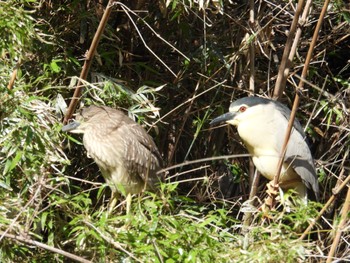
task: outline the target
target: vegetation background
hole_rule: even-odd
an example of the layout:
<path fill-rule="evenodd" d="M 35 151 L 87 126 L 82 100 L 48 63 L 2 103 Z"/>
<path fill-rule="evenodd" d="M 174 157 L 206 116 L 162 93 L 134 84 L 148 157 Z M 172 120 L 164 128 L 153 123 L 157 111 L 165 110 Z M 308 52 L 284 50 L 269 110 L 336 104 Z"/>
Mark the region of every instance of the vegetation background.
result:
<path fill-rule="evenodd" d="M 209 124 L 210 120 L 226 111 L 231 101 L 249 94 L 249 76 L 253 73 L 257 94 L 267 97 L 272 95 L 284 47 L 296 7 L 296 1 L 255 1 L 255 24 L 249 24 L 249 1 L 198 0 L 124 1 L 116 3 L 100 42 L 79 105 L 100 104 L 127 110 L 130 116 L 145 126 L 153 136 L 168 168 L 168 182 L 163 185 L 161 197 L 148 192 L 134 199 L 131 214 L 126 216 L 123 201 L 111 215 L 106 212 L 110 192 L 93 161 L 87 157 L 79 136 L 72 136 L 61 132 L 63 113 L 71 98 L 86 55 L 107 3 L 102 0 L 60 0 L 54 1 L 32 0 L 0 0 L 0 261 L 5 262 L 196 262 L 310 262 L 325 261 L 338 231 L 342 234 L 331 259 L 335 262 L 350 261 L 349 220 L 341 223 L 341 212 L 349 219 L 349 202 L 344 200 L 349 186 L 341 191 L 308 236 L 303 241 L 299 237 L 331 196 L 333 191 L 349 174 L 350 56 L 350 6 L 348 1 L 336 0 L 329 4 L 313 55 L 307 79 L 309 83 L 302 92 L 298 116 L 306 130 L 315 159 L 321 190 L 321 202 L 304 205 L 289 193 L 285 194 L 275 211 L 266 216 L 248 203 L 250 166 L 248 157 L 199 161 L 216 156 L 246 153 L 235 131 L 230 127 L 213 129 Z M 311 10 L 307 17 L 282 100 L 285 105 L 291 107 L 308 48 L 322 7 L 323 1 L 313 1 Z M 257 204 L 264 199 L 264 178 L 260 181 Z M 249 46 L 254 48 L 255 71 L 251 72 Z M 249 211 L 252 215 L 249 224 L 243 224 L 243 218 Z"/>

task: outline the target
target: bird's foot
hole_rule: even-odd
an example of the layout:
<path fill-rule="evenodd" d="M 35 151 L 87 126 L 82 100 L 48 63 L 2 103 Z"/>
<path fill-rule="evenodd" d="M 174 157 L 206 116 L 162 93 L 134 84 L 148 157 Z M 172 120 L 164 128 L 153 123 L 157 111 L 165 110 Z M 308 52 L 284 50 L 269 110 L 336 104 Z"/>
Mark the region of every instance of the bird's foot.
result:
<path fill-rule="evenodd" d="M 267 199 L 269 198 L 266 198 L 264 203 L 259 207 L 259 209 L 262 213 L 263 214 L 261 216 L 263 220 L 267 220 L 268 221 L 273 219 L 274 218 L 272 214 L 270 213 L 271 211 L 271 206 L 267 203 Z"/>

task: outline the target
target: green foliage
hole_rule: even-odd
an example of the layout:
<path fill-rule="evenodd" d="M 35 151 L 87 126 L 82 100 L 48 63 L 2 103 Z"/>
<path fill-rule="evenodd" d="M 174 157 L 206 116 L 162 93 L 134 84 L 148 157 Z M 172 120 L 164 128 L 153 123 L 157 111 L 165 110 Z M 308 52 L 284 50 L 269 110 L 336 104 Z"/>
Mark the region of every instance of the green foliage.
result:
<path fill-rule="evenodd" d="M 25 53 L 30 52 L 32 45 L 32 40 L 36 34 L 34 26 L 35 22 L 29 11 L 25 10 L 23 5 L 28 1 L 8 0 L 10 1 L 0 1 L 1 8 L 0 9 L 0 15 L 2 18 L 0 22 L 0 37 L 2 40 L 0 44 L 0 53 L 1 57 L 8 56 L 12 60 L 17 60 L 25 55 Z"/>
<path fill-rule="evenodd" d="M 107 211 L 97 212 L 87 217 L 80 218 L 80 227 L 75 227 L 70 231 L 69 236 L 75 238 L 77 247 L 84 247 L 89 246 L 91 251 L 96 251 L 95 258 L 108 257 L 118 260 L 122 260 L 126 258 L 136 258 L 142 261 L 155 262 L 195 262 L 202 261 L 206 262 L 225 257 L 222 256 L 227 248 L 222 246 L 222 240 L 233 240 L 233 235 L 229 233 L 227 228 L 221 228 L 231 221 L 224 210 L 210 211 L 206 216 L 202 216 L 203 212 L 201 207 L 194 206 L 193 202 L 187 203 L 183 200 L 180 208 L 171 209 L 167 203 L 175 201 L 170 195 L 161 199 L 155 196 L 145 195 L 143 199 L 133 203 L 131 215 L 106 215 Z M 72 221 L 72 225 L 77 223 Z"/>
<path fill-rule="evenodd" d="M 0 180 L 1 184 L 0 199 L 0 222 L 0 229 L 12 233 L 30 233 L 34 235 L 53 228 L 51 206 L 46 199 L 50 192 L 61 191 L 62 187 L 67 186 L 67 182 L 61 175 L 62 164 L 69 164 L 62 150 L 56 143 L 61 140 L 58 126 L 52 110 L 48 111 L 50 106 L 43 102 L 42 98 L 26 95 L 23 90 L 12 90 L 2 89 L 2 108 L 5 114 L 1 116 L 0 131 Z M 11 251 L 3 254 L 3 258 L 8 257 L 14 259 L 28 254 L 28 248 L 15 244 L 17 251 L 14 256 Z M 8 249 L 7 245 L 2 246 L 3 252 Z M 52 237 L 53 233 L 51 231 L 48 242 Z"/>
<path fill-rule="evenodd" d="M 69 101 L 91 40 L 101 17 L 99 1 L 40 1 L 10 0 L 0 2 L 0 144 L 0 262 L 66 262 L 71 260 L 40 245 L 15 239 L 13 235 L 31 242 L 35 241 L 98 262 L 286 262 L 309 261 L 313 254 L 327 254 L 331 235 L 328 230 L 333 218 L 327 214 L 327 226 L 317 225 L 307 241 L 299 241 L 299 236 L 320 210 L 320 205 L 311 202 L 306 206 L 290 193 L 285 194 L 276 210 L 267 214 L 254 210 L 251 223 L 245 227 L 242 222 L 242 200 L 246 200 L 248 189 L 243 176 L 248 173 L 248 158 L 222 161 L 217 161 L 215 168 L 210 161 L 184 166 L 180 163 L 226 153 L 240 153 L 240 142 L 230 129 L 220 128 L 216 137 L 209 125 L 209 119 L 226 111 L 231 100 L 247 95 L 249 68 L 249 60 L 245 41 L 256 46 L 256 83 L 260 94 L 272 93 L 265 87 L 275 83 L 277 71 L 270 56 L 280 57 L 285 43 L 285 25 L 290 23 L 294 10 L 290 2 L 282 2 L 284 12 L 276 12 L 275 3 L 266 3 L 258 8 L 257 25 L 262 26 L 258 33 L 248 26 L 247 5 L 236 3 L 227 4 L 223 1 L 153 1 L 125 1 L 132 10 L 143 10 L 131 15 L 139 32 L 122 11 L 113 12 L 97 50 L 97 58 L 93 61 L 81 100 L 85 104 L 99 104 L 128 109 L 130 116 L 151 128 L 166 164 L 179 166 L 168 171 L 169 182 L 162 184 L 159 196 L 148 192 L 133 199 L 130 216 L 125 214 L 123 198 L 112 212 L 107 211 L 110 188 L 104 183 L 96 166 L 87 157 L 80 138 L 60 132 L 62 117 L 55 100 L 58 94 Z M 316 86 L 323 87 L 325 75 L 335 76 L 325 83 L 323 92 L 317 89 L 305 90 L 299 114 L 302 121 L 311 120 L 308 133 L 312 134 L 318 171 L 323 195 L 322 202 L 326 201 L 336 181 L 336 175 L 343 173 L 348 164 L 349 140 L 347 115 L 349 80 L 346 38 L 348 15 L 344 1 L 337 1 L 330 9 L 340 11 L 328 13 L 314 60 L 328 63 L 315 64 L 308 77 Z M 226 173 L 235 184 L 230 196 L 221 199 L 214 195 L 218 189 L 207 189 L 220 184 L 216 178 Z M 306 53 L 305 43 L 310 43 L 311 27 L 305 27 L 298 53 Z M 6 88 L 17 64 L 18 68 L 13 89 Z M 322 5 L 317 3 L 309 21 L 315 21 Z M 340 192 L 334 214 L 338 213 L 344 196 Z M 296 75 L 303 58 L 297 57 L 294 62 Z M 349 254 L 341 243 L 338 257 Z M 292 94 L 293 89 L 288 86 L 285 94 Z M 177 74 L 175 78 L 164 64 Z M 316 113 L 311 115 L 315 105 Z"/>
<path fill-rule="evenodd" d="M 327 126 L 327 128 L 334 123 L 335 125 L 339 125 L 343 119 L 344 118 L 343 115 L 342 111 L 336 106 L 338 105 L 332 106 L 332 104 L 327 101 L 321 101 L 320 104 L 325 114 L 325 119 Z"/>
<path fill-rule="evenodd" d="M 334 2 L 334 8 L 342 17 L 347 23 L 350 23 L 350 13 L 348 8 L 349 6 L 349 4 L 346 5 L 346 1 L 344 0 L 338 0 Z"/>
<path fill-rule="evenodd" d="M 0 26 L 0 86 L 4 87 L 8 84 L 12 72 L 16 63 L 31 51 L 33 38 L 29 36 L 33 36 L 36 35 L 34 27 L 34 21 L 29 12 L 24 10 L 23 5 L 24 2 L 11 0 L 7 1 L 0 1 L 0 18 L 1 16 Z"/>

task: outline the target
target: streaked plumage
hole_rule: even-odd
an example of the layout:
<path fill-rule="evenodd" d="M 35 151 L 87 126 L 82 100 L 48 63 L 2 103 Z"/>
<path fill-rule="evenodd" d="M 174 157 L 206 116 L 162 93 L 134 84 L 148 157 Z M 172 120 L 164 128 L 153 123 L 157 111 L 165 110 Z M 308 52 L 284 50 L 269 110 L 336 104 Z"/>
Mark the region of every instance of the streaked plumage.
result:
<path fill-rule="evenodd" d="M 84 133 L 83 142 L 88 154 L 92 157 L 99 167 L 107 183 L 111 188 L 113 192 L 119 192 L 128 195 L 139 193 L 144 189 L 154 190 L 155 186 L 162 179 L 157 174 L 162 165 L 161 156 L 153 140 L 150 136 L 140 125 L 136 123 L 119 110 L 104 106 L 91 106 L 83 109 L 77 117 L 75 121 L 63 127 L 62 131 L 70 131 L 74 133 Z"/>

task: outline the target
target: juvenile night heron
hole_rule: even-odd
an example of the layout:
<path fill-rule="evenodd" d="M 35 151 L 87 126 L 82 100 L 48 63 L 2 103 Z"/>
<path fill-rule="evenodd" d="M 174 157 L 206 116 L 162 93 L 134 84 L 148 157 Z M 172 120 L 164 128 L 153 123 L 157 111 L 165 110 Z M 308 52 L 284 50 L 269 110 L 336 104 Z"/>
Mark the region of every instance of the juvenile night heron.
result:
<path fill-rule="evenodd" d="M 268 99 L 257 97 L 244 97 L 233 102 L 229 108 L 229 112 L 214 119 L 210 124 L 216 124 L 221 122 L 225 122 L 236 127 L 239 135 L 252 158 L 254 164 L 259 172 L 268 179 L 272 181 L 277 171 L 277 167 L 291 111 L 279 102 Z M 305 135 L 298 120 L 295 120 L 291 135 L 288 143 L 280 178 L 279 185 L 282 189 L 294 189 L 306 202 L 307 198 L 307 189 L 312 189 L 317 201 L 319 196 L 319 186 L 311 152 L 305 140 Z"/>
<path fill-rule="evenodd" d="M 131 195 L 139 193 L 144 189 L 151 190 L 155 190 L 156 185 L 162 178 L 156 174 L 160 170 L 162 163 L 160 154 L 153 140 L 150 136 L 143 128 L 120 111 L 106 106 L 90 106 L 82 110 L 74 121 L 63 127 L 61 131 L 69 131 L 73 133 L 83 133 L 83 143 L 87 151 L 88 155 L 92 157 L 99 167 L 104 178 L 111 189 L 113 194 L 112 200 L 116 192 L 125 194 L 127 198 L 127 213 L 129 213 L 131 200 Z"/>

